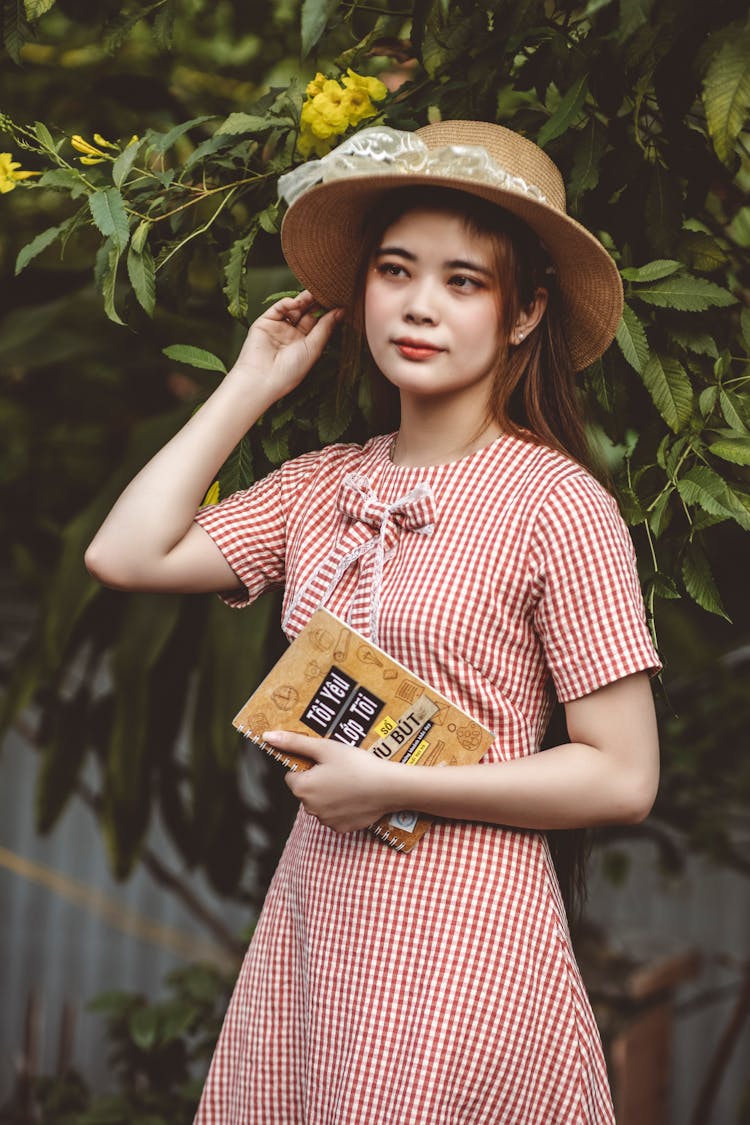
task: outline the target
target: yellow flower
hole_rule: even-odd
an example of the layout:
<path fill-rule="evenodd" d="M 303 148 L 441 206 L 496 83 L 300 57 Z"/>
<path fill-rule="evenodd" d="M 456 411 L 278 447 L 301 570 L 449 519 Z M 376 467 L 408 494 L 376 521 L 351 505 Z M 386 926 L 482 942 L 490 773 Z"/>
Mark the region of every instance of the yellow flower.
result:
<path fill-rule="evenodd" d="M 76 134 L 71 136 L 71 142 L 72 146 L 77 152 L 86 154 L 78 158 L 80 162 L 87 165 L 91 165 L 100 163 L 106 160 L 107 156 L 101 149 L 94 146 L 80 135 Z"/>
<path fill-rule="evenodd" d="M 386 86 L 379 79 L 372 77 L 359 75 L 350 68 L 347 71 L 347 75 L 342 78 L 342 82 L 345 87 L 349 89 L 364 89 L 372 100 L 377 101 L 383 100 L 387 95 L 388 91 Z"/>
<path fill-rule="evenodd" d="M 332 141 L 320 139 L 314 136 L 312 132 L 303 128 L 300 132 L 298 139 L 297 146 L 299 152 L 303 159 L 307 160 L 313 155 L 318 158 L 321 158 L 329 152 L 333 146 Z"/>
<path fill-rule="evenodd" d="M 107 140 L 99 133 L 94 133 L 93 138 L 97 145 L 105 147 L 112 149 L 117 150 L 118 146 Z"/>
<path fill-rule="evenodd" d="M 346 114 L 351 125 L 355 125 L 365 119 L 376 115 L 377 111 L 373 105 L 368 93 L 363 88 L 352 88 L 345 90 L 342 99 L 342 110 Z"/>
<path fill-rule="evenodd" d="M 368 118 L 375 116 L 377 112 L 372 103 L 387 96 L 387 88 L 378 79 L 362 76 L 349 69 L 340 83 L 319 72 L 307 87 L 307 99 L 301 110 L 298 150 L 305 160 L 313 154 L 320 158 L 328 153 L 337 139 L 351 127 Z"/>
<path fill-rule="evenodd" d="M 318 94 L 312 101 L 311 106 L 310 122 L 313 132 L 320 137 L 328 137 L 334 134 L 340 134 L 347 128 L 349 121 L 345 111 L 341 104 L 342 91 L 338 89 L 338 97 L 325 93 Z"/>
<path fill-rule="evenodd" d="M 34 171 L 21 170 L 21 163 L 12 160 L 12 153 L 0 153 L 0 194 L 4 194 L 14 190 L 16 184 L 41 173 Z"/>
<path fill-rule="evenodd" d="M 307 84 L 306 91 L 307 95 L 311 98 L 322 91 L 326 80 L 325 74 L 317 72 L 314 80 Z"/>
<path fill-rule="evenodd" d="M 131 137 L 126 146 L 127 149 L 140 140 L 139 135 L 135 134 L 131 136 Z"/>
<path fill-rule="evenodd" d="M 220 488 L 219 481 L 215 480 L 209 488 L 200 506 L 200 508 L 216 504 L 219 500 L 220 496 Z"/>

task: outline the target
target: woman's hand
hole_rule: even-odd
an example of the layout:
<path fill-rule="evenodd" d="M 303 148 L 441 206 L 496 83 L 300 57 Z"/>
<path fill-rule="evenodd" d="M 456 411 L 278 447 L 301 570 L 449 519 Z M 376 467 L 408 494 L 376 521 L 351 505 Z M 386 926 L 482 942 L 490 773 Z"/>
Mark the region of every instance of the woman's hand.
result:
<path fill-rule="evenodd" d="M 318 317 L 320 307 L 314 300 L 309 291 L 305 290 L 293 298 L 282 298 L 253 322 L 232 370 L 251 375 L 254 380 L 261 380 L 268 386 L 274 402 L 289 393 L 300 383 L 320 356 L 336 325 L 344 315 L 344 309 L 333 309 Z"/>
<path fill-rule="evenodd" d="M 395 810 L 390 782 L 395 780 L 399 769 L 397 764 L 385 762 L 364 751 L 338 742 L 285 731 L 264 732 L 263 739 L 275 747 L 311 759 L 314 764 L 310 770 L 286 773 L 286 783 L 308 813 L 318 818 L 322 823 L 338 832 L 349 832 L 368 827 L 386 813 Z"/>

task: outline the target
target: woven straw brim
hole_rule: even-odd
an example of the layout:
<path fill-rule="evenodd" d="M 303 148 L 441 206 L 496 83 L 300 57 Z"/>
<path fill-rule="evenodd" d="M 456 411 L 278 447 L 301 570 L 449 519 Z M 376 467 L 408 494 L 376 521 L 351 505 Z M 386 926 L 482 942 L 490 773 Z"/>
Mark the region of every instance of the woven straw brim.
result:
<path fill-rule="evenodd" d="M 622 286 L 617 267 L 600 242 L 586 229 L 562 211 L 524 194 L 453 177 L 413 174 L 388 174 L 341 179 L 315 186 L 293 203 L 284 218 L 281 234 L 284 256 L 295 275 L 323 307 L 351 306 L 367 218 L 384 194 L 394 188 L 432 186 L 464 191 L 494 203 L 525 222 L 542 240 L 553 262 L 562 299 L 564 329 L 576 371 L 586 367 L 602 354 L 614 337 L 622 313 L 623 299 Z M 545 183 L 536 184 L 546 196 Z"/>

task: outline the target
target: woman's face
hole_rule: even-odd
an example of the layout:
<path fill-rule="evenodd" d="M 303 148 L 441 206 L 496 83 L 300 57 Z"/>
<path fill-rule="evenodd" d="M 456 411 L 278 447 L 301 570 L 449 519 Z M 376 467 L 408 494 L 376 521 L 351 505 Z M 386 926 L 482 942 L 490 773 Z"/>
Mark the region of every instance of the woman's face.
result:
<path fill-rule="evenodd" d="M 365 289 L 364 314 L 367 343 L 379 369 L 404 395 L 476 397 L 479 409 L 484 410 L 503 340 L 500 312 L 501 304 L 491 239 L 468 229 L 460 216 L 446 210 L 416 209 L 403 215 L 387 228 L 370 264 Z"/>

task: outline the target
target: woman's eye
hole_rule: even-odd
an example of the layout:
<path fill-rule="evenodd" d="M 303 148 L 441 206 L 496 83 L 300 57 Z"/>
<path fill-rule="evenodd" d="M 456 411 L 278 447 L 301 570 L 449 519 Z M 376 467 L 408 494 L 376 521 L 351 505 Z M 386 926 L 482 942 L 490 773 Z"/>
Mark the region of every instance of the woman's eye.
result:
<path fill-rule="evenodd" d="M 406 272 L 403 266 L 397 263 L 391 262 L 381 262 L 376 267 L 377 272 L 384 276 L 395 277 L 405 276 Z"/>
<path fill-rule="evenodd" d="M 456 275 L 450 278 L 450 284 L 457 289 L 464 291 L 472 291 L 475 289 L 482 288 L 481 282 L 473 278 L 468 277 L 464 275 Z"/>

